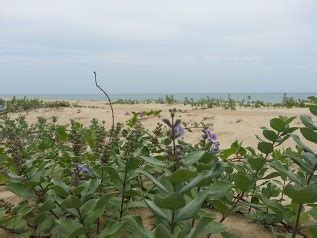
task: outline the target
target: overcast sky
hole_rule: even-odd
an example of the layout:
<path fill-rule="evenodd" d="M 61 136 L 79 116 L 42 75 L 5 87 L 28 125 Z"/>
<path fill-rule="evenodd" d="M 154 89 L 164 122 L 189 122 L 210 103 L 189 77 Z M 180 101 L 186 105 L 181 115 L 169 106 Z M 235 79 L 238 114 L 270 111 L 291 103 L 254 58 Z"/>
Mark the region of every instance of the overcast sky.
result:
<path fill-rule="evenodd" d="M 33 1 L 0 0 L 0 94 L 9 93 L 98 93 L 93 83 L 93 71 L 97 72 L 101 84 L 112 93 L 138 93 L 225 92 L 317 92 L 317 0 L 217 0 L 167 1 L 137 0 L 90 1 L 68 0 Z"/>

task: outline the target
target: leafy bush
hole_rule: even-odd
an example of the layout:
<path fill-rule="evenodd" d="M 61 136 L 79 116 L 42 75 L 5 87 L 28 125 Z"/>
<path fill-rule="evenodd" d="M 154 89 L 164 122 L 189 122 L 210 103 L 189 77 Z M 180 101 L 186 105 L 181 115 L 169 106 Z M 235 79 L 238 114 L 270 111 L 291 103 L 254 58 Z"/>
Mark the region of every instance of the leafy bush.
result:
<path fill-rule="evenodd" d="M 228 149 L 221 149 L 216 135 L 204 123 L 201 140 L 196 144 L 185 143 L 185 124 L 175 117 L 176 110 L 171 110 L 171 119 L 165 119 L 152 131 L 145 129 L 139 119 L 128 125 L 119 123 L 110 130 L 106 130 L 103 124 L 94 119 L 87 128 L 75 120 L 68 125 L 58 125 L 55 118 L 48 120 L 39 117 L 37 124 L 29 125 L 23 116 L 13 120 L 5 116 L 0 123 L 0 166 L 2 183 L 6 183 L 6 188 L 21 198 L 17 205 L 0 200 L 0 227 L 11 233 L 21 234 L 25 236 L 84 237 L 196 237 L 219 233 L 224 237 L 233 237 L 222 223 L 232 214 L 238 212 L 249 218 L 270 228 L 279 237 L 302 235 L 312 237 L 317 236 L 316 211 L 317 198 L 316 167 L 317 156 L 315 149 L 307 147 L 296 133 L 297 128 L 305 139 L 316 145 L 317 141 L 317 127 L 310 116 L 304 114 L 300 118 L 303 124 L 300 128 L 291 126 L 294 118 L 279 117 L 271 119 L 269 128 L 263 127 L 257 148 L 245 147 L 237 140 Z M 149 210 L 153 215 L 150 228 L 141 217 L 137 215 L 140 208 Z M 297 148 L 280 149 L 280 145 L 289 139 L 295 140 Z M 309 98 L 311 104 L 309 108 L 312 114 L 317 115 L 317 103 L 315 98 Z M 209 209 L 221 215 L 218 220 Z"/>

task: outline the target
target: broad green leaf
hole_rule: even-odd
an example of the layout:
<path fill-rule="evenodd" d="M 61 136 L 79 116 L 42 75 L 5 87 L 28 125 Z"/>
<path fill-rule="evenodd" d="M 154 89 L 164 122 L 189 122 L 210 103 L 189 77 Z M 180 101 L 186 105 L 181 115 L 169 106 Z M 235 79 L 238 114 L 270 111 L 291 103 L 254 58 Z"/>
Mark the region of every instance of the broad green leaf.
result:
<path fill-rule="evenodd" d="M 300 118 L 302 122 L 306 127 L 311 129 L 313 130 L 317 130 L 317 126 L 314 123 L 311 117 L 307 115 L 301 115 Z"/>
<path fill-rule="evenodd" d="M 301 141 L 298 135 L 296 135 L 292 134 L 291 136 L 297 144 L 301 147 L 306 151 L 311 153 L 314 154 L 314 151 L 312 150 Z"/>
<path fill-rule="evenodd" d="M 127 222 L 131 228 L 129 231 L 130 232 L 136 235 L 137 237 L 152 238 L 154 237 L 152 233 L 145 229 L 143 225 L 142 218 L 139 216 L 126 216 L 122 218 L 123 221 L 127 221 Z"/>
<path fill-rule="evenodd" d="M 55 221 L 53 217 L 51 216 L 47 216 L 44 220 L 40 222 L 39 226 L 38 226 L 36 231 L 39 233 L 46 231 L 48 231 L 55 225 Z"/>
<path fill-rule="evenodd" d="M 192 165 L 196 163 L 203 157 L 206 152 L 204 151 L 195 151 L 190 153 L 184 158 L 183 162 L 184 166 L 188 166 Z"/>
<path fill-rule="evenodd" d="M 276 161 L 271 162 L 271 166 L 276 170 L 281 173 L 286 175 L 289 179 L 298 184 L 302 185 L 303 183 L 302 179 L 296 175 L 289 171 L 285 169 L 285 168 L 280 161 L 274 160 Z"/>
<path fill-rule="evenodd" d="M 250 188 L 251 184 L 251 180 L 249 179 L 247 175 L 243 174 L 236 173 L 238 174 L 232 174 L 232 178 L 236 187 L 243 192 L 245 192 Z"/>
<path fill-rule="evenodd" d="M 152 165 L 152 166 L 165 168 L 166 166 L 166 164 L 159 160 L 154 157 L 153 159 L 153 157 L 149 157 L 141 156 L 141 160 L 142 159 L 147 163 Z"/>
<path fill-rule="evenodd" d="M 89 129 L 85 129 L 84 131 L 84 135 L 83 135 L 86 142 L 92 150 L 95 146 L 96 142 L 97 137 L 96 139 L 96 134 L 93 130 Z"/>
<path fill-rule="evenodd" d="M 153 182 L 156 186 L 162 190 L 167 193 L 169 192 L 167 188 L 155 178 L 152 175 L 145 171 L 141 170 L 137 170 L 137 172 L 143 175 Z"/>
<path fill-rule="evenodd" d="M 207 177 L 208 177 L 212 175 L 212 172 L 210 171 L 203 171 L 203 172 L 199 174 L 193 179 L 183 187 L 180 189 L 179 193 L 185 193 L 189 191 L 198 184 L 204 179 Z"/>
<path fill-rule="evenodd" d="M 306 139 L 314 143 L 317 143 L 317 132 L 314 131 L 309 128 L 300 128 L 300 130 L 302 134 L 305 138 Z"/>
<path fill-rule="evenodd" d="M 272 130 L 263 130 L 263 134 L 265 138 L 273 142 L 274 142 L 276 141 L 278 137 L 276 133 Z"/>
<path fill-rule="evenodd" d="M 60 205 L 65 208 L 79 208 L 81 206 L 81 202 L 79 198 L 78 198 L 73 195 L 69 195 Z"/>
<path fill-rule="evenodd" d="M 279 132 L 282 132 L 285 128 L 285 123 L 279 118 L 273 118 L 272 120 L 271 118 L 270 124 L 273 129 Z"/>
<path fill-rule="evenodd" d="M 265 154 L 269 154 L 273 152 L 273 145 L 271 143 L 265 142 L 259 142 L 258 145 L 259 152 L 260 151 Z"/>
<path fill-rule="evenodd" d="M 161 196 L 157 195 L 154 197 L 154 203 L 158 206 L 162 208 L 173 210 L 179 209 L 185 206 L 186 204 L 186 202 L 183 196 L 184 195 L 182 195 L 178 193 L 173 193 L 164 197 L 159 197 Z"/>
<path fill-rule="evenodd" d="M 228 158 L 236 153 L 236 149 L 234 148 L 228 148 L 230 149 L 226 149 L 222 151 L 221 150 L 220 156 L 223 160 L 227 160 Z"/>
<path fill-rule="evenodd" d="M 91 226 L 98 218 L 102 216 L 105 210 L 105 208 L 110 199 L 115 196 L 115 193 L 108 193 L 110 194 L 105 194 L 100 198 L 99 198 L 93 211 L 91 212 L 85 217 L 84 222 L 87 226 Z"/>
<path fill-rule="evenodd" d="M 223 224 L 219 222 L 212 222 L 207 226 L 206 226 L 203 232 L 203 233 L 208 234 L 216 234 L 224 232 L 226 230 L 226 226 Z"/>
<path fill-rule="evenodd" d="M 289 213 L 288 213 L 286 208 L 276 200 L 271 200 L 264 196 L 261 196 L 260 198 L 263 202 L 266 205 L 272 210 L 279 216 L 284 219 L 288 220 L 289 216 Z"/>
<path fill-rule="evenodd" d="M 298 204 L 302 204 L 313 203 L 317 202 L 317 184 L 311 185 L 307 185 L 302 188 L 296 188 L 292 185 L 290 184 L 286 186 L 285 190 L 285 194 Z"/>
<path fill-rule="evenodd" d="M 169 177 L 169 178 L 171 182 L 174 186 L 178 184 L 180 184 L 192 179 L 192 178 L 196 176 L 197 173 L 188 169 L 184 168 L 182 168 L 177 170 Z"/>
<path fill-rule="evenodd" d="M 55 205 L 54 201 L 50 200 L 46 200 L 39 208 L 39 211 L 42 212 L 48 211 L 54 209 L 56 207 L 56 203 Z"/>
<path fill-rule="evenodd" d="M 85 216 L 92 212 L 95 208 L 98 201 L 98 199 L 91 199 L 89 200 L 83 204 L 80 208 L 80 212 L 81 212 L 83 216 Z"/>
<path fill-rule="evenodd" d="M 166 227 L 161 224 L 158 224 L 158 225 L 155 230 L 155 238 L 166 238 L 171 237 L 171 235 L 169 231 Z"/>
<path fill-rule="evenodd" d="M 253 169 L 257 171 L 260 171 L 264 166 L 266 162 L 264 159 L 257 157 L 253 158 L 249 158 L 248 161 L 248 162 Z"/>
<path fill-rule="evenodd" d="M 50 186 L 50 190 L 53 190 L 56 194 L 62 198 L 66 198 L 69 194 L 68 192 L 64 190 L 61 186 L 57 185 L 52 185 L 54 186 Z"/>
<path fill-rule="evenodd" d="M 88 181 L 86 184 L 85 188 L 81 193 L 82 196 L 86 196 L 94 193 L 98 188 L 101 183 L 101 179 L 95 179 Z"/>
<path fill-rule="evenodd" d="M 168 220 L 168 216 L 164 213 L 162 209 L 158 207 L 155 203 L 147 199 L 145 199 L 145 202 L 149 208 L 154 214 L 156 216 L 163 219 Z"/>
<path fill-rule="evenodd" d="M 138 158 L 133 158 L 135 157 L 131 158 L 127 161 L 126 168 L 128 171 L 135 170 L 140 167 L 140 166 L 142 163 L 142 161 Z"/>
<path fill-rule="evenodd" d="M 230 207 L 221 200 L 212 200 L 211 203 L 214 209 L 222 214 L 226 214 L 230 209 Z"/>
<path fill-rule="evenodd" d="M 120 235 L 118 234 L 123 227 L 127 222 L 128 221 L 110 221 L 106 226 L 103 231 L 99 234 L 98 238 L 113 237 L 117 237 Z"/>
<path fill-rule="evenodd" d="M 11 182 L 6 185 L 6 189 L 9 191 L 10 191 L 15 194 L 19 197 L 26 199 L 30 198 L 34 198 L 35 197 L 34 193 L 31 188 L 27 187 L 22 183 L 18 182 Z"/>
<path fill-rule="evenodd" d="M 198 223 L 192 231 L 191 234 L 192 232 L 192 237 L 198 237 L 198 236 L 203 234 L 204 233 L 204 229 L 212 223 L 214 219 L 213 218 L 204 216 L 199 219 Z"/>
<path fill-rule="evenodd" d="M 317 105 L 310 105 L 309 108 L 310 112 L 316 116 L 317 116 Z"/>
<path fill-rule="evenodd" d="M 217 181 L 218 182 L 214 182 L 212 185 L 211 184 L 207 190 L 209 195 L 213 197 L 211 198 L 218 198 L 225 197 L 232 187 L 232 184 L 226 181 Z"/>
<path fill-rule="evenodd" d="M 186 206 L 179 210 L 179 212 L 176 217 L 176 221 L 181 222 L 179 221 L 186 220 L 187 220 L 194 217 L 201 207 L 203 202 L 204 202 L 208 195 L 209 194 L 205 192 L 201 192 L 196 195 L 195 199 L 188 203 Z"/>

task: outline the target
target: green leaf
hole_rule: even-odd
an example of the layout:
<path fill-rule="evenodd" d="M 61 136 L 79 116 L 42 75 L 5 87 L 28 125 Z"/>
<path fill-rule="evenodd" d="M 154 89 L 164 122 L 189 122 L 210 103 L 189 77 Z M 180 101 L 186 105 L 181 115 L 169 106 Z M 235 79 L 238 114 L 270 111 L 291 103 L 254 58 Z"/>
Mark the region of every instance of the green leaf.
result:
<path fill-rule="evenodd" d="M 62 198 L 66 198 L 69 194 L 68 192 L 64 190 L 61 186 L 57 185 L 52 185 L 54 186 L 50 186 L 50 190 L 53 190 L 56 194 Z"/>
<path fill-rule="evenodd" d="M 169 231 L 166 227 L 161 224 L 160 224 L 156 227 L 155 232 L 155 238 L 166 238 L 171 237 L 171 235 Z"/>
<path fill-rule="evenodd" d="M 147 199 L 145 199 L 145 202 L 146 204 L 149 208 L 154 214 L 156 216 L 163 219 L 168 220 L 168 219 L 167 215 L 163 212 L 161 208 L 160 208 L 153 202 Z"/>
<path fill-rule="evenodd" d="M 63 126 L 57 126 L 56 131 L 57 139 L 58 141 L 63 142 L 67 141 L 68 137 L 68 135 L 66 131 L 66 128 Z"/>
<path fill-rule="evenodd" d="M 317 116 L 317 105 L 310 105 L 309 108 L 310 112 L 316 116 Z"/>
<path fill-rule="evenodd" d="M 204 230 L 203 232 L 206 234 L 216 234 L 224 232 L 226 229 L 225 225 L 219 222 L 211 222 Z"/>
<path fill-rule="evenodd" d="M 213 197 L 211 198 L 218 198 L 225 197 L 228 193 L 232 187 L 232 184 L 230 182 L 222 181 L 219 181 L 215 182 L 211 185 L 209 187 L 207 191 L 209 192 L 207 193 Z"/>
<path fill-rule="evenodd" d="M 120 236 L 118 234 L 123 227 L 127 222 L 128 221 L 109 221 L 103 231 L 99 234 L 98 238 L 111 237 L 116 237 Z"/>
<path fill-rule="evenodd" d="M 127 221 L 127 222 L 131 228 L 130 227 L 129 232 L 134 234 L 138 237 L 151 238 L 153 237 L 152 233 L 145 229 L 143 225 L 142 218 L 139 216 L 126 216 L 122 218 L 123 221 Z"/>
<path fill-rule="evenodd" d="M 231 147 L 231 148 L 223 150 L 222 152 L 221 150 L 220 156 L 223 160 L 227 160 L 231 155 L 235 155 L 236 151 L 236 149 Z"/>
<path fill-rule="evenodd" d="M 279 118 L 273 118 L 272 120 L 271 118 L 270 124 L 272 128 L 279 132 L 280 132 L 284 131 L 285 127 L 285 123 Z"/>
<path fill-rule="evenodd" d="M 311 185 L 307 185 L 302 188 L 296 188 L 292 185 L 290 184 L 286 186 L 285 190 L 285 194 L 298 204 L 302 204 L 313 203 L 317 202 L 317 184 Z"/>
<path fill-rule="evenodd" d="M 225 205 L 224 201 L 216 199 L 217 200 L 212 200 L 211 203 L 214 209 L 222 214 L 226 214 L 230 209 L 230 208 L 226 203 Z"/>
<path fill-rule="evenodd" d="M 266 206 L 267 206 L 273 211 L 281 218 L 288 220 L 290 216 L 285 207 L 276 200 L 271 200 L 264 196 L 261 196 L 260 198 Z"/>
<path fill-rule="evenodd" d="M 27 187 L 22 183 L 18 182 L 11 182 L 6 185 L 6 189 L 17 195 L 17 196 L 25 199 L 32 198 L 35 196 L 31 188 Z"/>
<path fill-rule="evenodd" d="M 186 205 L 186 206 L 179 210 L 179 212 L 176 217 L 176 221 L 179 222 L 183 220 L 187 220 L 194 217 L 201 207 L 203 203 L 208 195 L 209 194 L 205 192 L 201 192 L 199 193 L 198 193 L 194 200 L 193 200 Z"/>
<path fill-rule="evenodd" d="M 161 183 L 155 178 L 152 175 L 145 171 L 141 170 L 137 170 L 137 172 L 143 175 L 153 182 L 156 186 L 162 190 L 167 193 L 169 193 L 168 189 Z"/>
<path fill-rule="evenodd" d="M 183 162 L 184 166 L 188 166 L 192 165 L 196 163 L 203 157 L 206 152 L 204 151 L 195 151 L 190 153 L 184 158 Z"/>
<path fill-rule="evenodd" d="M 60 205 L 65 208 L 79 208 L 81 206 L 81 202 L 79 198 L 78 198 L 73 195 L 69 195 Z"/>
<path fill-rule="evenodd" d="M 303 183 L 301 179 L 301 178 L 289 171 L 285 169 L 285 168 L 280 161 L 278 161 L 276 160 L 272 162 L 271 165 L 274 169 L 281 173 L 286 175 L 289 179 L 298 184 L 302 185 Z"/>
<path fill-rule="evenodd" d="M 264 166 L 266 162 L 265 160 L 259 157 L 254 157 L 256 158 L 252 158 L 248 159 L 248 162 L 252 168 L 253 169 L 257 171 L 260 171 Z"/>
<path fill-rule="evenodd" d="M 314 123 L 310 116 L 306 115 L 302 115 L 301 114 L 300 119 L 304 125 L 308 128 L 312 129 L 313 130 L 317 130 L 317 126 Z"/>
<path fill-rule="evenodd" d="M 126 169 L 129 171 L 137 169 L 142 163 L 143 162 L 139 159 L 134 157 L 133 158 L 129 158 L 126 165 Z"/>
<path fill-rule="evenodd" d="M 173 193 L 165 197 L 155 196 L 154 199 L 154 203 L 158 206 L 162 208 L 173 210 L 179 209 L 185 206 L 186 204 L 186 202 L 183 196 L 184 195 L 182 195 L 178 193 Z"/>
<path fill-rule="evenodd" d="M 115 193 L 107 193 L 109 194 L 105 194 L 100 198 L 99 198 L 93 211 L 91 212 L 85 217 L 84 222 L 87 226 L 91 226 L 98 218 L 102 216 L 105 210 L 105 208 L 110 199 L 114 196 L 115 196 Z"/>
<path fill-rule="evenodd" d="M 306 139 L 312 142 L 317 143 L 317 132 L 314 131 L 309 128 L 300 128 L 300 130 L 302 134 L 305 138 Z"/>
<path fill-rule="evenodd" d="M 243 192 L 246 192 L 249 188 L 251 184 L 251 180 L 246 176 L 248 175 L 241 174 L 237 173 L 239 174 L 234 174 L 233 173 L 232 178 L 236 187 Z"/>
<path fill-rule="evenodd" d="M 263 134 L 265 138 L 273 142 L 274 142 L 276 141 L 278 137 L 276 133 L 272 130 L 263 130 Z"/>
<path fill-rule="evenodd" d="M 83 204 L 80 208 L 80 211 L 83 215 L 84 216 L 88 215 L 90 213 L 94 210 L 98 201 L 98 199 L 91 199 L 89 200 Z"/>
<path fill-rule="evenodd" d="M 265 142 L 259 142 L 258 145 L 259 152 L 260 151 L 265 154 L 269 154 L 273 152 L 273 145 L 271 143 Z"/>
<path fill-rule="evenodd" d="M 42 212 L 48 211 L 53 209 L 57 206 L 56 205 L 54 202 L 55 201 L 47 200 L 39 207 L 39 211 Z"/>
<path fill-rule="evenodd" d="M 166 164 L 159 160 L 155 158 L 149 157 L 141 156 L 141 160 L 142 159 L 147 163 L 155 167 L 160 167 L 165 168 L 166 166 Z"/>
<path fill-rule="evenodd" d="M 199 174 L 193 179 L 183 187 L 180 189 L 179 193 L 185 193 L 189 191 L 194 187 L 200 183 L 201 181 L 207 177 L 211 176 L 212 172 L 210 171 L 204 171 Z"/>
<path fill-rule="evenodd" d="M 86 142 L 92 150 L 95 146 L 96 142 L 97 137 L 96 139 L 96 134 L 93 130 L 89 129 L 85 129 L 84 132 L 84 138 Z"/>
<path fill-rule="evenodd" d="M 213 218 L 204 216 L 205 217 L 201 217 L 198 222 L 194 229 L 191 233 L 192 233 L 192 237 L 199 237 L 197 236 L 204 234 L 202 233 L 207 234 L 204 231 L 204 229 L 212 223 L 214 219 Z"/>
<path fill-rule="evenodd" d="M 86 196 L 94 193 L 98 188 L 101 183 L 101 179 L 95 179 L 88 181 L 84 189 L 81 193 L 82 196 Z"/>
<path fill-rule="evenodd" d="M 55 221 L 53 217 L 52 216 L 48 216 L 43 220 L 42 220 L 37 228 L 37 232 L 40 233 L 45 231 L 49 231 L 55 224 Z"/>
<path fill-rule="evenodd" d="M 291 136 L 295 142 L 297 144 L 301 147 L 306 151 L 311 153 L 314 154 L 314 151 L 312 150 L 301 141 L 298 135 L 296 135 L 292 134 Z"/>
<path fill-rule="evenodd" d="M 192 179 L 194 177 L 195 177 L 197 173 L 185 168 L 183 168 L 176 170 L 169 178 L 170 182 L 175 186 L 178 184 L 180 184 Z"/>

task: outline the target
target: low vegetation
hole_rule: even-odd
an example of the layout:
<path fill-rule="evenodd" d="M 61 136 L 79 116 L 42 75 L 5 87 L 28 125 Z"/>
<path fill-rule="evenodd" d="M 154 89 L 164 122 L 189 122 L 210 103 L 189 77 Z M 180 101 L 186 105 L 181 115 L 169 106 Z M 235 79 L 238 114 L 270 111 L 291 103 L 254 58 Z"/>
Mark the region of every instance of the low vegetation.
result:
<path fill-rule="evenodd" d="M 166 118 L 152 131 L 145 129 L 138 118 L 131 123 L 118 123 L 110 130 L 105 129 L 103 124 L 94 119 L 89 126 L 85 127 L 77 121 L 73 121 L 68 125 L 59 125 L 56 117 L 49 120 L 39 118 L 37 124 L 29 125 L 23 116 L 13 120 L 5 115 L 0 122 L 0 157 L 1 183 L 5 184 L 7 189 L 20 198 L 18 205 L 0 199 L 0 227 L 11 234 L 38 237 L 46 236 L 59 237 L 207 237 L 212 234 L 220 234 L 224 237 L 237 237 L 227 230 L 223 222 L 234 213 L 239 213 L 266 227 L 278 237 L 317 237 L 317 178 L 315 174 L 317 167 L 317 159 L 316 148 L 310 148 L 301 140 L 301 137 L 317 145 L 317 127 L 310 115 L 300 115 L 301 124 L 299 128 L 291 125 L 295 118 L 280 117 L 270 120 L 270 128 L 263 128 L 263 135 L 259 137 L 258 148 L 244 147 L 240 141 L 235 141 L 230 148 L 221 148 L 216 135 L 207 125 L 203 127 L 201 140 L 196 144 L 186 143 L 186 127 L 176 115 L 177 110 L 170 110 L 170 118 Z M 147 224 L 141 216 L 136 215 L 141 208 L 153 213 L 151 225 Z M 306 102 L 313 117 L 317 115 L 317 99 L 312 97 Z M 286 140 L 292 140 L 297 144 L 296 148 L 279 149 Z M 159 112 L 152 112 L 151 116 L 159 115 Z M 214 214 L 221 214 L 219 218 Z"/>

